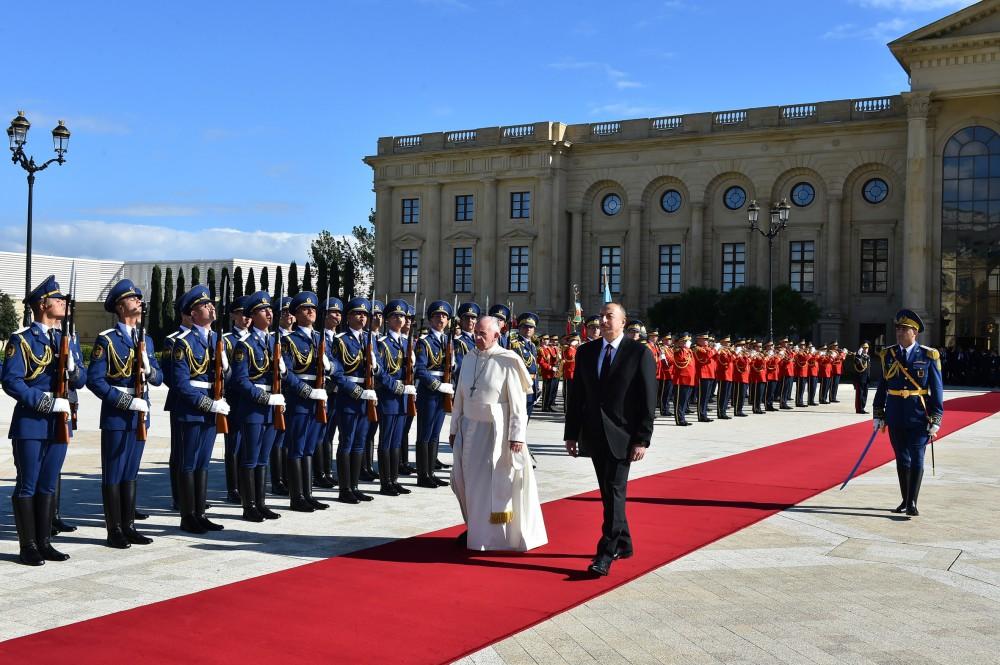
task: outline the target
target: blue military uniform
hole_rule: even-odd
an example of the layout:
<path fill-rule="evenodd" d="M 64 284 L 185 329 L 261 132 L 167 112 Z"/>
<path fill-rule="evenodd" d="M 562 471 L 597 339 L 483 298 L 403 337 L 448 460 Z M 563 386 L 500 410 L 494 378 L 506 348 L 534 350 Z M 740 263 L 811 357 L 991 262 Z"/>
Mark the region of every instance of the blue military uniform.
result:
<path fill-rule="evenodd" d="M 145 442 L 137 437 L 141 417 L 148 428 L 150 422 L 148 390 L 142 395 L 136 395 L 134 371 L 141 344 L 150 362 L 141 361 L 146 375 L 144 384 L 156 386 L 163 382 L 163 374 L 156 357 L 152 339 L 147 335 L 140 341 L 136 330 L 119 321 L 114 327 L 101 332 L 95 341 L 88 370 L 87 386 L 102 402 L 100 418 L 101 436 L 102 488 L 106 526 L 108 533 L 107 544 L 117 548 L 126 548 L 131 544 L 145 544 L 151 541 L 134 530 L 136 481 Z M 120 301 L 131 298 L 142 299 L 142 293 L 130 280 L 124 279 L 115 284 L 110 290 L 104 304 L 105 310 L 114 314 Z M 145 411 L 139 411 L 139 401 L 145 401 Z"/>
<path fill-rule="evenodd" d="M 175 392 L 171 386 L 171 380 L 170 359 L 176 337 L 189 329 L 187 326 L 181 325 L 178 330 L 171 333 L 165 337 L 164 344 L 161 354 L 161 366 L 164 378 L 164 383 L 168 388 L 164 409 L 169 414 L 170 442 L 170 452 L 168 465 L 170 477 L 172 502 L 175 509 L 179 509 L 179 478 L 181 467 L 181 427 L 174 417 L 173 404 Z M 175 304 L 175 312 L 180 313 Z"/>
<path fill-rule="evenodd" d="M 274 408 L 281 408 L 280 400 L 272 399 L 271 391 L 274 372 L 272 361 L 275 334 L 251 326 L 247 334 L 237 341 L 232 356 L 232 371 L 230 389 L 236 400 L 230 428 L 239 430 L 241 438 L 238 475 L 239 493 L 245 519 L 255 522 L 281 517 L 266 506 L 265 495 L 265 471 L 275 439 Z M 244 306 L 248 317 L 258 310 L 272 307 L 270 297 L 265 291 L 259 291 L 247 297 Z"/>
<path fill-rule="evenodd" d="M 404 394 L 406 360 L 410 353 L 409 340 L 401 333 L 396 333 L 391 330 L 378 341 L 378 362 L 382 369 L 376 389 L 379 422 L 378 467 L 381 494 L 392 496 L 411 493 L 397 482 L 402 444 L 407 414 L 407 402 L 410 397 Z M 401 299 L 388 302 L 385 313 L 387 317 L 406 317 L 409 311 L 407 303 Z"/>
<path fill-rule="evenodd" d="M 501 325 L 502 331 L 498 342 L 502 348 L 510 349 L 510 331 L 508 327 L 511 321 L 512 314 L 510 308 L 503 304 L 495 304 L 489 308 L 488 315 L 498 319 Z"/>
<path fill-rule="evenodd" d="M 434 464 L 437 459 L 440 434 L 444 419 L 444 394 L 441 390 L 445 369 L 446 347 L 448 343 L 448 336 L 442 332 L 432 331 L 415 345 L 415 374 L 418 380 L 417 395 L 417 460 L 418 486 L 432 488 L 449 484 L 434 476 Z M 431 303 L 425 315 L 430 318 L 437 314 L 445 314 L 449 320 L 452 316 L 452 307 L 448 302 L 439 300 Z"/>
<path fill-rule="evenodd" d="M 532 382 L 532 391 L 526 395 L 526 402 L 529 421 L 532 415 L 539 390 L 538 373 L 538 349 L 531 339 L 519 334 L 510 341 L 510 349 L 518 353 L 525 365 Z M 518 320 L 519 327 L 527 325 L 537 329 L 538 317 L 533 313 L 527 312 L 521 314 Z"/>
<path fill-rule="evenodd" d="M 213 391 L 216 364 L 224 361 L 216 357 L 217 333 L 195 325 L 174 338 L 170 367 L 170 387 L 175 391 L 172 406 L 172 413 L 181 430 L 181 469 L 179 478 L 181 529 L 193 533 L 204 533 L 211 530 L 222 530 L 222 526 L 212 522 L 206 517 L 208 468 L 217 432 L 217 416 Z M 200 284 L 187 292 L 180 301 L 181 312 L 190 315 L 195 307 L 212 302 L 208 287 Z"/>
<path fill-rule="evenodd" d="M 336 402 L 337 384 L 333 381 L 327 381 L 325 385 L 327 392 L 327 422 L 325 426 L 321 426 L 323 433 L 316 451 L 314 462 L 314 484 L 321 487 L 330 488 L 337 487 L 338 479 L 333 472 L 334 455 L 333 450 L 333 439 L 337 431 Z M 337 345 L 337 330 L 333 328 L 328 328 L 324 326 L 324 333 L 326 337 L 326 352 L 328 359 L 332 363 Z M 343 303 L 339 298 L 331 297 L 325 302 L 324 323 L 325 316 L 332 312 L 338 312 L 342 315 L 344 310 Z"/>
<path fill-rule="evenodd" d="M 271 493 L 280 496 L 288 496 L 286 467 L 287 461 L 287 450 L 284 445 L 286 430 L 276 431 L 270 459 Z M 275 319 L 280 321 L 281 313 L 288 310 L 292 299 L 287 296 L 281 296 L 280 301 L 276 301 L 277 306 L 274 315 Z M 276 327 L 279 340 L 290 332 L 279 325 Z"/>
<path fill-rule="evenodd" d="M 375 436 L 380 427 L 379 421 L 369 423 L 367 431 L 360 479 L 366 481 L 375 480 L 378 476 L 374 468 Z M 371 301 L 371 308 L 373 319 L 372 329 L 375 335 L 373 345 L 376 350 L 382 337 L 381 330 L 381 321 L 384 315 L 385 304 L 381 301 L 376 299 Z"/>
<path fill-rule="evenodd" d="M 362 501 L 370 501 L 372 497 L 361 492 L 359 488 L 368 432 L 370 425 L 367 413 L 369 403 L 361 398 L 364 390 L 366 365 L 365 350 L 369 346 L 374 357 L 367 362 L 371 367 L 373 381 L 377 383 L 381 378 L 381 369 L 376 351 L 378 340 L 374 333 L 349 329 L 337 336 L 337 344 L 334 350 L 334 380 L 338 387 L 337 396 L 337 413 L 339 436 L 337 459 L 340 486 L 339 501 L 352 504 Z M 372 305 L 367 299 L 358 297 L 349 301 L 346 306 L 347 314 L 364 313 L 371 317 Z"/>
<path fill-rule="evenodd" d="M 475 340 L 472 334 L 461 329 L 456 335 L 454 340 L 455 360 L 456 369 L 455 370 L 454 383 L 457 387 L 464 357 L 470 352 L 475 349 Z M 481 309 L 477 303 L 473 302 L 464 302 L 459 305 L 456 315 L 460 320 L 467 317 L 472 318 L 475 322 L 481 315 Z"/>
<path fill-rule="evenodd" d="M 238 474 L 237 469 L 240 449 L 241 433 L 239 428 L 230 428 L 229 432 L 224 435 L 225 443 L 224 461 L 227 492 L 227 503 L 240 504 L 241 500 L 238 490 Z M 223 346 L 229 365 L 232 365 L 233 355 L 236 345 L 248 334 L 247 330 L 234 325 L 231 329 L 223 334 Z M 234 299 L 230 306 L 229 314 L 244 313 L 249 295 L 244 295 Z M 225 397 L 235 409 L 235 402 L 233 392 L 227 382 Z"/>
<path fill-rule="evenodd" d="M 406 415 L 405 418 L 402 436 L 400 459 L 398 470 L 398 475 L 411 475 L 416 472 L 416 468 L 409 464 L 409 434 L 414 420 L 414 416 Z M 413 305 L 408 303 L 406 317 L 409 326 L 413 327 L 416 311 Z M 414 336 L 415 341 L 417 336 Z M 413 348 L 410 352 L 413 353 Z"/>
<path fill-rule="evenodd" d="M 320 373 L 329 374 L 326 359 L 318 354 L 322 332 L 297 326 L 281 339 L 283 359 L 287 369 L 286 380 L 283 387 L 287 402 L 286 417 L 287 478 L 289 483 L 290 503 L 292 509 L 301 513 L 329 507 L 312 497 L 312 468 L 313 456 L 323 432 L 316 416 L 317 401 L 326 402 L 326 391 L 322 391 L 321 400 L 314 398 L 314 385 Z M 304 291 L 294 296 L 289 309 L 294 313 L 301 308 L 318 308 L 318 298 L 314 292 Z M 320 408 L 326 409 L 326 405 L 321 403 Z"/>
<path fill-rule="evenodd" d="M 896 459 L 898 478 L 903 501 L 893 512 L 919 515 L 916 504 L 922 479 L 925 449 L 931 435 L 937 432 L 943 418 L 943 385 L 939 352 L 935 349 L 915 343 L 907 349 L 894 345 L 881 350 L 879 356 L 883 372 L 877 388 L 873 408 L 877 427 L 881 420 L 887 427 Z M 918 333 L 923 331 L 923 323 L 915 313 L 907 309 L 898 311 L 894 321 L 895 326 L 913 327 Z"/>
<path fill-rule="evenodd" d="M 17 471 L 12 500 L 21 563 L 40 566 L 45 560 L 62 561 L 70 558 L 50 545 L 51 527 L 57 506 L 56 495 L 59 477 L 69 442 L 59 441 L 58 430 L 65 420 L 66 434 L 72 435 L 69 399 L 54 394 L 59 378 L 59 360 L 63 331 L 36 322 L 13 333 L 8 340 L 0 373 L 0 378 L 4 391 L 16 401 L 8 435 L 12 442 L 15 465 Z M 75 339 L 69 339 L 69 349 L 74 367 L 72 372 L 66 366 L 66 390 L 77 389 L 85 384 L 86 372 L 78 343 Z M 25 306 L 39 305 L 47 299 L 68 300 L 53 276 L 49 276 L 24 299 Z"/>
<path fill-rule="evenodd" d="M 871 357 L 869 353 L 869 346 L 866 341 L 855 355 L 852 361 L 853 379 L 855 391 L 855 405 L 856 413 L 861 414 L 867 414 L 867 401 L 870 383 L 870 369 Z"/>

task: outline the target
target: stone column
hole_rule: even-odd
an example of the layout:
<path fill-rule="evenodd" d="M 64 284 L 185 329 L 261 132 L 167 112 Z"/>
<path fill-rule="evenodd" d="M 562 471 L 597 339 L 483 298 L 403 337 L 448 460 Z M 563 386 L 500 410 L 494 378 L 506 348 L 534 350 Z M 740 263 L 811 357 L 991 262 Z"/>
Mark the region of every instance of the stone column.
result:
<path fill-rule="evenodd" d="M 591 289 L 582 283 L 582 241 L 583 211 L 578 209 L 571 210 L 570 235 L 570 276 L 571 282 L 579 285 L 582 293 L 586 293 Z"/>
<path fill-rule="evenodd" d="M 440 254 L 443 212 L 441 200 L 442 186 L 438 182 L 427 185 L 426 191 L 425 220 L 426 225 L 425 238 L 421 253 L 419 266 L 420 274 L 420 291 L 430 299 L 440 297 L 443 292 L 441 288 L 440 277 Z"/>
<path fill-rule="evenodd" d="M 931 262 L 931 250 L 929 240 L 929 203 L 932 192 L 929 180 L 933 170 L 928 158 L 930 152 L 927 133 L 927 124 L 930 105 L 930 94 L 925 92 L 903 94 L 908 120 L 906 186 L 904 214 L 904 225 L 902 306 L 913 309 L 922 316 L 927 315 L 927 270 Z"/>
<path fill-rule="evenodd" d="M 485 178 L 481 181 L 483 185 L 483 199 L 480 214 L 480 222 L 482 230 L 482 241 L 478 247 L 479 251 L 475 259 L 479 264 L 478 278 L 474 289 L 477 297 L 476 301 L 483 305 L 487 293 L 498 293 L 496 278 L 496 272 L 495 261 L 498 250 L 496 246 L 497 224 L 497 180 L 493 178 Z"/>
<path fill-rule="evenodd" d="M 548 232 L 552 239 L 551 279 L 553 287 L 551 304 L 555 318 L 561 318 L 562 314 L 567 311 L 570 305 L 569 300 L 572 296 L 571 285 L 567 284 L 568 272 L 566 241 L 570 238 L 565 224 L 566 216 L 565 212 L 566 178 L 565 172 L 561 167 L 561 155 L 556 155 L 553 159 L 553 172 L 551 199 L 548 208 Z"/>
<path fill-rule="evenodd" d="M 703 283 L 704 243 L 703 237 L 704 229 L 703 224 L 704 204 L 700 202 L 692 202 L 691 223 L 691 228 L 686 259 L 691 267 L 688 271 L 690 282 L 682 285 L 682 289 L 696 287 L 711 286 Z"/>
<path fill-rule="evenodd" d="M 826 304 L 829 317 L 839 320 L 842 311 L 840 294 L 841 252 L 842 221 L 841 217 L 842 203 L 840 196 L 830 195 L 828 199 L 827 228 L 825 247 L 823 254 L 826 270 Z"/>
<path fill-rule="evenodd" d="M 641 218 L 643 208 L 641 204 L 630 204 L 629 209 L 629 228 L 627 236 L 627 248 L 625 248 L 625 268 L 624 275 L 627 280 L 623 285 L 622 294 L 623 301 L 627 303 L 627 307 L 638 312 L 641 304 L 640 300 L 641 280 L 640 266 L 641 242 Z"/>
<path fill-rule="evenodd" d="M 396 293 L 396 287 L 393 281 L 392 270 L 392 238 L 394 229 L 392 223 L 392 188 L 387 186 L 376 186 L 376 219 L 375 223 L 376 243 L 375 272 L 375 285 L 381 292 Z"/>
<path fill-rule="evenodd" d="M 537 207 L 533 203 L 532 218 L 538 233 L 537 237 L 538 257 L 532 259 L 536 266 L 538 279 L 535 283 L 534 295 L 535 299 L 534 305 L 536 313 L 544 312 L 544 316 L 552 313 L 552 301 L 553 281 L 551 275 L 551 268 L 554 262 L 553 257 L 551 226 L 554 221 L 549 218 L 552 208 L 553 177 L 549 172 L 538 179 L 540 194 Z"/>

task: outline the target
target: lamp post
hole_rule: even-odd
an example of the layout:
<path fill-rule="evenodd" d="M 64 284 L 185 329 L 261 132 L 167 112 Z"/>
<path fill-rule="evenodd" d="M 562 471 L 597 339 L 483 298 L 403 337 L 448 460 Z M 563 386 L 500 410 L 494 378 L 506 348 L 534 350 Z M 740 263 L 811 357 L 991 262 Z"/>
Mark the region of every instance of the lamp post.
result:
<path fill-rule="evenodd" d="M 770 221 L 765 231 L 758 223 L 760 209 L 755 199 L 751 201 L 748 210 L 748 218 L 751 231 L 757 231 L 768 240 L 768 341 L 774 341 L 773 323 L 773 268 L 772 255 L 774 239 L 787 225 L 791 208 L 786 199 L 782 199 L 778 204 L 772 206 L 770 210 Z"/>
<path fill-rule="evenodd" d="M 20 110 L 17 116 L 12 120 L 7 130 L 12 156 L 12 162 L 19 165 L 27 172 L 28 192 L 26 244 L 25 298 L 31 290 L 32 220 L 33 188 L 36 172 L 44 170 L 54 162 L 61 165 L 66 161 L 63 155 L 67 152 L 70 133 L 61 119 L 52 131 L 53 144 L 56 156 L 40 165 L 36 164 L 33 157 L 26 156 L 23 149 L 27 139 L 27 135 L 31 125 Z M 30 321 L 30 310 L 25 306 L 23 321 L 26 326 Z"/>

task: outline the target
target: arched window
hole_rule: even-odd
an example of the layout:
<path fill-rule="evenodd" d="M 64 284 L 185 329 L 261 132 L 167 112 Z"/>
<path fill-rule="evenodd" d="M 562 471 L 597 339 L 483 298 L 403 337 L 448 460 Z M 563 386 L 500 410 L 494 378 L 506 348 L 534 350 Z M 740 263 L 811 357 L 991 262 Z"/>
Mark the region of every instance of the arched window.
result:
<path fill-rule="evenodd" d="M 945 343 L 986 348 L 988 339 L 996 334 L 988 324 L 1000 314 L 1000 308 L 995 298 L 990 297 L 990 276 L 1000 263 L 1000 248 L 995 240 L 1000 233 L 1000 134 L 985 126 L 971 126 L 956 132 L 944 146 L 942 170 L 942 307 L 953 314 L 951 320 L 968 321 L 956 330 L 953 323 L 945 333 Z"/>

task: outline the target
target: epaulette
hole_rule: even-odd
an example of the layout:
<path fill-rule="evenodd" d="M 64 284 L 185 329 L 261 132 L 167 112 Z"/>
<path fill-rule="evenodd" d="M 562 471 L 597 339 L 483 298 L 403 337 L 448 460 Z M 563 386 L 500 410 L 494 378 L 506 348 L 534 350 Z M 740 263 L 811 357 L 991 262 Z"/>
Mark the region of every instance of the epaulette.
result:
<path fill-rule="evenodd" d="M 940 357 L 940 352 L 936 349 L 932 347 L 921 345 L 921 348 L 925 350 L 930 358 L 933 360 L 938 360 Z"/>
<path fill-rule="evenodd" d="M 21 328 L 20 328 L 12 333 L 13 334 L 19 334 L 24 332 L 30 329 L 32 327 L 30 326 L 26 326 Z"/>
<path fill-rule="evenodd" d="M 342 332 L 335 334 L 335 338 L 339 339 L 342 338 L 343 338 L 343 336 L 347 334 L 346 331 L 344 332 Z"/>
<path fill-rule="evenodd" d="M 174 331 L 174 332 L 167 335 L 166 338 L 170 339 L 174 339 L 179 333 L 181 331 Z"/>
<path fill-rule="evenodd" d="M 183 339 L 191 332 L 190 328 L 178 334 L 176 338 L 174 339 L 179 339 L 177 340 Z"/>
<path fill-rule="evenodd" d="M 99 333 L 99 335 L 104 336 L 109 334 L 115 331 L 117 329 L 115 328 L 110 328 Z"/>

